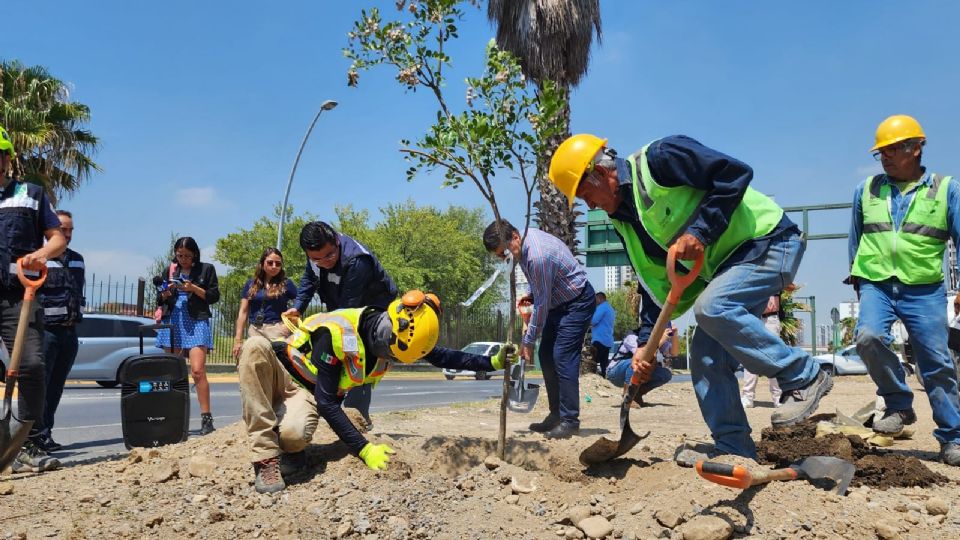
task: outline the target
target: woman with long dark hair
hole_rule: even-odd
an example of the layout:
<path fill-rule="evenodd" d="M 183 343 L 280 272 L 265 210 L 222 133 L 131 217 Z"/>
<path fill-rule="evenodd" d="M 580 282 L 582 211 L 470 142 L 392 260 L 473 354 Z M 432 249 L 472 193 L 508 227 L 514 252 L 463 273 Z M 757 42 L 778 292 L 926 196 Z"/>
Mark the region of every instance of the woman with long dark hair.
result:
<path fill-rule="evenodd" d="M 210 409 L 210 391 L 205 369 L 207 353 L 214 347 L 210 323 L 211 313 L 210 305 L 216 303 L 220 296 L 216 271 L 212 264 L 201 262 L 199 246 L 192 237 L 181 237 L 174 244 L 174 260 L 169 269 L 168 287 L 158 295 L 163 312 L 162 322 L 173 325 L 173 343 L 168 329 L 158 331 L 157 345 L 174 354 L 186 355 L 189 361 L 201 411 L 201 436 L 214 432 L 213 419 Z"/>
<path fill-rule="evenodd" d="M 244 328 L 246 324 L 248 336 L 261 336 L 269 339 L 284 338 L 289 333 L 279 317 L 287 310 L 288 304 L 296 298 L 297 288 L 294 282 L 286 276 L 283 264 L 283 256 L 279 249 L 269 247 L 264 250 L 255 269 L 254 276 L 246 282 L 241 293 L 241 300 L 235 328 L 235 340 L 232 353 L 238 359 L 244 338 Z"/>

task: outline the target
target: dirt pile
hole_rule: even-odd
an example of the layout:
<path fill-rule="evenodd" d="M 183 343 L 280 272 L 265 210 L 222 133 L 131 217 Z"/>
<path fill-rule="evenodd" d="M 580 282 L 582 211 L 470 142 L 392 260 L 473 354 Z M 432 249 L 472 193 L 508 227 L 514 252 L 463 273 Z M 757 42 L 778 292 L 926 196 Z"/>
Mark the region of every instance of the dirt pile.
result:
<path fill-rule="evenodd" d="M 761 433 L 761 440 L 758 446 L 759 462 L 784 468 L 809 456 L 832 456 L 854 463 L 857 469 L 851 486 L 867 486 L 885 489 L 896 487 L 923 487 L 947 483 L 950 479 L 931 470 L 915 457 L 896 454 L 886 450 L 869 446 L 862 438 L 854 435 L 831 434 L 815 438 L 817 421 L 833 419 L 834 415 L 818 415 L 793 426 L 764 428 Z"/>
<path fill-rule="evenodd" d="M 589 380 L 590 402 L 581 402 L 581 437 L 551 442 L 526 428 L 547 414 L 545 398 L 530 415 L 510 414 L 506 462 L 493 458 L 499 407 L 494 400 L 469 405 L 375 415 L 371 440 L 391 445 L 396 451 L 387 471 L 371 472 L 325 429 L 319 430 L 307 451 L 308 469 L 287 479 L 288 489 L 273 495 L 256 494 L 242 426 L 233 423 L 204 438 L 44 474 L 0 477 L 0 538 L 126 539 L 157 538 L 202 538 L 208 540 L 342 538 L 354 540 L 615 538 L 619 540 L 748 537 L 790 539 L 901 537 L 906 538 L 960 537 L 960 470 L 933 463 L 920 463 L 954 481 L 929 487 L 892 487 L 884 491 L 863 485 L 843 498 L 804 482 L 780 482 L 742 492 L 713 484 L 670 461 L 674 451 L 686 438 L 708 439 L 692 390 L 685 384 L 671 384 L 648 395 L 651 406 L 632 411 L 631 424 L 652 434 L 620 460 L 585 469 L 576 458 L 597 436 L 618 437 L 619 390 Z M 839 380 L 826 407 L 845 407 L 871 391 L 867 383 Z M 761 445 L 781 441 L 780 460 L 794 459 L 786 450 L 786 441 L 805 438 L 779 432 Z M 770 408 L 747 410 L 753 426 L 768 425 Z M 918 452 L 936 448 L 930 435 L 909 442 Z M 928 411 L 919 410 L 918 434 L 932 429 Z M 851 456 L 858 448 L 848 440 Z"/>

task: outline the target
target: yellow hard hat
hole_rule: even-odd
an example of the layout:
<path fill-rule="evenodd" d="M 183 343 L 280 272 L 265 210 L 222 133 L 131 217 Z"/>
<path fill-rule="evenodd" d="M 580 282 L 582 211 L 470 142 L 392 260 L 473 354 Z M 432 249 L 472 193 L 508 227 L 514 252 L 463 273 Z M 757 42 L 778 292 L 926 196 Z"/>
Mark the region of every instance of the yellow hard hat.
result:
<path fill-rule="evenodd" d="M 875 151 L 880 148 L 888 146 L 908 139 L 921 138 L 925 139 L 925 135 L 921 126 L 917 120 L 910 116 L 906 115 L 894 115 L 889 117 L 879 124 L 875 136 L 875 145 L 871 148 L 871 152 Z"/>
<path fill-rule="evenodd" d="M 560 144 L 552 157 L 549 169 L 549 177 L 551 181 L 568 199 L 570 208 L 574 206 L 577 188 L 584 174 L 593 161 L 597 153 L 606 146 L 607 139 L 603 139 L 591 134 L 577 134 L 569 137 Z"/>
<path fill-rule="evenodd" d="M 392 323 L 393 331 L 390 346 L 393 356 L 402 363 L 411 363 L 422 358 L 436 347 L 439 334 L 439 317 L 441 313 L 439 297 L 431 293 L 424 293 L 419 290 L 411 290 L 398 299 L 393 301 L 388 308 L 388 313 Z"/>

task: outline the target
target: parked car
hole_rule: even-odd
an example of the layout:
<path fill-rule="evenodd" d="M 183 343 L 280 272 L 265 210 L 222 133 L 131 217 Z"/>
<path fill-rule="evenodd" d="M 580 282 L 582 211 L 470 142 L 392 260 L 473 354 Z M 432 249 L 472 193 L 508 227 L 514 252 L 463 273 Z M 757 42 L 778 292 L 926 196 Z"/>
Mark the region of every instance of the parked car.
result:
<path fill-rule="evenodd" d="M 500 351 L 501 343 L 497 342 L 473 342 L 462 348 L 462 351 L 475 354 L 491 356 L 496 354 Z M 457 376 L 472 376 L 478 380 L 488 380 L 495 375 L 503 376 L 503 370 L 488 372 L 481 371 L 477 372 L 466 370 L 444 369 L 442 371 L 447 380 L 452 380 Z"/>
<path fill-rule="evenodd" d="M 139 327 L 154 324 L 152 319 L 142 317 L 97 313 L 84 314 L 82 322 L 77 326 L 79 346 L 75 362 L 67 378 L 73 380 L 94 380 L 102 387 L 113 388 L 119 384 L 118 377 L 120 367 L 129 359 L 140 354 L 139 343 Z M 144 354 L 158 354 L 164 351 L 154 346 L 156 335 L 153 329 L 144 331 Z"/>
<path fill-rule="evenodd" d="M 814 359 L 818 361 L 823 369 L 834 375 L 860 375 L 867 374 L 867 368 L 857 352 L 855 345 L 850 345 L 839 351 L 836 354 L 828 353 L 817 355 Z M 914 369 L 912 365 L 905 362 L 902 354 L 896 353 L 899 359 L 901 364 L 908 375 L 913 375 Z"/>

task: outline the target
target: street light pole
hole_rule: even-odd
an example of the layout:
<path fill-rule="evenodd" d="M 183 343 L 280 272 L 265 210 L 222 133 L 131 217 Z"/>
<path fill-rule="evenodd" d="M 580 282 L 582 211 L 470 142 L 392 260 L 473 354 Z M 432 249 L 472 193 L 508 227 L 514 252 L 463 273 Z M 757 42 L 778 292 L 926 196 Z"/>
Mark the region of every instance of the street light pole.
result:
<path fill-rule="evenodd" d="M 293 181 L 302 152 L 313 129 L 323 111 L 333 110 L 339 103 L 331 99 L 323 102 L 321 106 L 310 125 L 302 141 L 294 161 L 284 196 L 279 220 L 276 246 L 277 250 L 281 248 L 283 229 L 288 200 Z"/>

